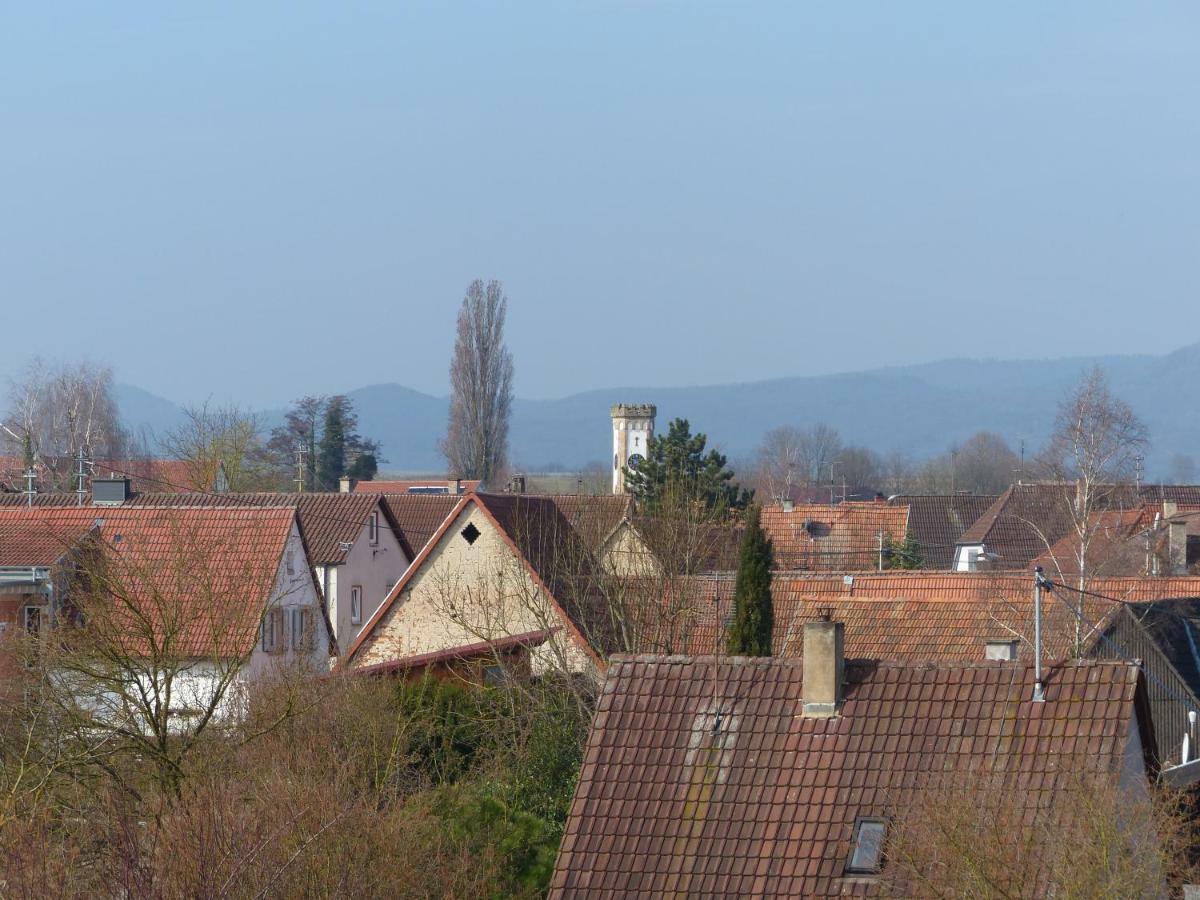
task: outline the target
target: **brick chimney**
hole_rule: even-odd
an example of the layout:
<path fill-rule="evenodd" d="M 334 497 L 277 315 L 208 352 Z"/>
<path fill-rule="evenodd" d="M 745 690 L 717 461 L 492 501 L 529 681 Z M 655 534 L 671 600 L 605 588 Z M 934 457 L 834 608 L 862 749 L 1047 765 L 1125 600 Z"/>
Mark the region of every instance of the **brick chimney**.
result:
<path fill-rule="evenodd" d="M 827 718 L 838 714 L 843 701 L 842 688 L 844 669 L 844 623 L 832 621 L 832 610 L 823 609 L 819 620 L 804 624 L 803 649 L 803 716 L 813 718 Z"/>
<path fill-rule="evenodd" d="M 462 479 L 456 478 L 447 479 L 447 489 L 449 494 L 458 495 L 462 493 Z"/>

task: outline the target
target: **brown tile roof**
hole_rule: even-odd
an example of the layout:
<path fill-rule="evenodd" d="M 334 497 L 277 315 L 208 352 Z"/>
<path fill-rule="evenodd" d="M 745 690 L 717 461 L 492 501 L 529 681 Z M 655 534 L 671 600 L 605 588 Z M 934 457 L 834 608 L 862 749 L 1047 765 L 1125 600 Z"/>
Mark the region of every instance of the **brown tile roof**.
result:
<path fill-rule="evenodd" d="M 744 529 L 741 525 L 697 522 L 683 523 L 644 516 L 635 516 L 631 523 L 660 564 L 672 574 L 697 574 L 737 570 L 739 561 L 741 540 Z"/>
<path fill-rule="evenodd" d="M 598 552 L 605 541 L 621 522 L 633 515 L 632 498 L 624 495 L 597 495 L 564 494 L 560 495 L 527 495 L 539 496 L 555 505 L 564 518 L 588 548 L 593 552 Z"/>
<path fill-rule="evenodd" d="M 1157 485 L 1148 484 L 1140 486 L 1139 495 L 1144 501 L 1152 503 L 1166 501 L 1174 502 L 1181 505 L 1200 506 L 1200 485 Z"/>
<path fill-rule="evenodd" d="M 183 655 L 236 657 L 252 649 L 261 615 L 271 595 L 294 518 L 294 510 L 239 507 L 218 508 L 48 507 L 28 509 L 0 508 L 0 528 L 19 526 L 53 536 L 96 529 L 95 545 L 107 560 L 104 577 L 119 587 L 122 603 L 129 606 L 131 644 L 150 637 L 133 622 L 133 610 L 154 627 L 158 640 L 171 633 L 176 652 Z"/>
<path fill-rule="evenodd" d="M 1072 531 L 1072 511 L 1076 494 L 1075 483 L 1040 482 L 1013 485 L 999 497 L 959 539 L 961 545 L 983 545 L 987 551 L 999 555 L 990 565 L 1002 569 L 1025 569 L 1030 567 L 1032 560 Z M 1097 504 L 1110 509 L 1134 509 L 1144 505 L 1130 486 L 1107 487 Z"/>
<path fill-rule="evenodd" d="M 397 527 L 401 543 L 409 560 L 414 559 L 462 498 L 455 495 L 401 494 L 381 494 L 381 501 Z"/>
<path fill-rule="evenodd" d="M 1106 510 L 1095 513 L 1089 522 L 1086 567 L 1089 576 L 1112 575 L 1139 575 L 1147 573 L 1148 553 L 1155 554 L 1160 550 L 1159 545 L 1167 536 L 1165 527 L 1151 534 L 1157 515 L 1161 516 L 1161 505 L 1154 504 L 1127 510 Z M 1045 549 L 1030 563 L 1030 567 L 1041 566 L 1049 577 L 1064 577 L 1079 574 L 1081 538 L 1073 528 L 1049 549 Z"/>
<path fill-rule="evenodd" d="M 453 480 L 449 478 L 432 478 L 430 479 L 404 480 L 381 480 L 361 481 L 355 484 L 353 490 L 360 493 L 415 494 L 449 494 L 449 482 Z M 465 479 L 460 481 L 460 488 L 458 494 L 477 490 L 481 482 L 476 479 Z"/>
<path fill-rule="evenodd" d="M 999 498 L 995 495 L 952 494 L 948 495 L 897 495 L 889 499 L 889 504 L 908 507 L 907 535 L 918 543 L 923 569 L 947 570 L 953 567 L 955 546 L 965 531 Z"/>
<path fill-rule="evenodd" d="M 1033 670 L 1015 665 L 945 666 L 848 663 L 845 702 L 838 717 L 819 719 L 802 717 L 803 668 L 796 659 L 613 657 L 595 716 L 550 889 L 550 897 L 751 896 L 807 897 L 879 892 L 881 885 L 844 879 L 856 816 L 887 816 L 926 781 L 948 773 L 988 770 L 1009 776 L 1013 803 L 1037 816 L 1041 791 L 1063 791 L 1084 776 L 1111 784 L 1121 765 L 1132 723 L 1144 711 L 1138 668 L 1129 664 L 1083 662 L 1056 666 L 1047 673 L 1047 701 L 1032 703 Z"/>
<path fill-rule="evenodd" d="M 776 574 L 772 587 L 774 613 L 773 652 L 781 657 L 799 654 L 803 623 L 820 618 L 822 609 L 833 609 L 834 618 L 847 623 L 847 655 L 904 661 L 973 662 L 983 659 L 987 641 L 1018 640 L 1019 659 L 1032 659 L 1033 585 L 1031 576 L 985 573 L 933 573 L 918 571 L 846 576 Z M 720 646 L 731 615 L 735 577 L 723 575 L 683 578 L 672 588 L 688 596 L 678 611 L 688 624 L 672 623 L 674 640 L 669 649 L 695 654 L 711 653 Z M 1200 576 L 1098 578 L 1089 583 L 1090 591 L 1130 603 L 1145 603 L 1169 599 L 1200 597 Z M 1044 655 L 1048 659 L 1064 658 L 1074 649 L 1076 615 L 1067 604 L 1077 604 L 1079 595 L 1064 585 L 1046 594 L 1043 606 Z M 1082 635 L 1086 647 L 1094 643 L 1122 603 L 1089 597 L 1082 608 L 1086 619 Z M 646 633 L 647 648 L 661 649 L 654 634 Z"/>
<path fill-rule="evenodd" d="M 820 504 L 796 504 L 789 512 L 780 505 L 763 506 L 761 524 L 773 541 L 777 568 L 822 571 L 850 571 L 875 569 L 878 562 L 879 532 L 897 542 L 904 540 L 907 528 L 908 508 L 881 502 L 847 502 L 834 505 Z"/>
<path fill-rule="evenodd" d="M 188 507 L 219 507 L 246 506 L 296 509 L 311 565 L 339 565 L 345 562 L 348 550 L 344 546 L 357 540 L 372 511 L 381 506 L 378 495 L 329 492 L 293 493 L 283 492 L 253 492 L 249 493 L 136 493 L 125 505 L 131 507 L 153 506 Z M 382 525 L 391 523 L 389 511 L 383 510 Z"/>

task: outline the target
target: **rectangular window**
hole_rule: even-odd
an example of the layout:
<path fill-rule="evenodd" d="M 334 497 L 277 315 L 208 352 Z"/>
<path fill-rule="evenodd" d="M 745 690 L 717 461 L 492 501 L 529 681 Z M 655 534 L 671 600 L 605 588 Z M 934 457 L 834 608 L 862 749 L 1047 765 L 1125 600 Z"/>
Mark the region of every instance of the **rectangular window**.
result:
<path fill-rule="evenodd" d="M 286 571 L 288 575 L 295 575 L 295 556 L 294 551 L 289 550 L 286 554 Z"/>
<path fill-rule="evenodd" d="M 1016 640 L 994 640 L 986 642 L 985 649 L 985 660 L 996 660 L 1011 661 L 1017 659 L 1018 651 L 1018 644 Z"/>
<path fill-rule="evenodd" d="M 27 633 L 31 635 L 36 635 L 41 633 L 41 608 L 37 606 L 26 606 L 24 609 L 24 627 Z"/>
<path fill-rule="evenodd" d="M 279 610 L 273 610 L 267 612 L 260 627 L 262 632 L 262 648 L 264 652 L 271 653 L 275 652 L 278 639 L 278 630 L 277 626 Z"/>
<path fill-rule="evenodd" d="M 854 824 L 854 841 L 846 871 L 855 874 L 875 874 L 880 871 L 883 861 L 884 842 L 887 824 L 885 819 L 860 817 Z"/>
<path fill-rule="evenodd" d="M 368 521 L 368 533 L 369 543 L 373 546 L 378 544 L 379 540 L 378 517 L 378 512 L 376 511 L 370 514 Z"/>
<path fill-rule="evenodd" d="M 362 623 L 362 587 L 358 585 L 354 585 L 351 589 L 351 607 L 350 612 L 351 624 L 357 625 Z"/>

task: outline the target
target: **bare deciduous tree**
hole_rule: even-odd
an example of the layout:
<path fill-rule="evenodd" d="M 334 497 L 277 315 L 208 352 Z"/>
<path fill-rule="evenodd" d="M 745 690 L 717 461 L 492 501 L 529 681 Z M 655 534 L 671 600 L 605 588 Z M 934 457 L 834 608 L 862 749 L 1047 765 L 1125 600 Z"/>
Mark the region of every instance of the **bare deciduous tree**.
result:
<path fill-rule="evenodd" d="M 179 486 L 202 491 L 214 491 L 219 471 L 223 469 L 230 491 L 243 491 L 266 486 L 270 478 L 270 466 L 262 439 L 259 419 L 256 415 L 233 404 L 218 406 L 206 402 L 201 405 L 184 407 L 184 421 L 160 438 L 161 449 L 170 457 L 187 463 L 188 484 Z"/>
<path fill-rule="evenodd" d="M 22 438 L 23 446 L 11 447 L 12 453 L 33 455 L 43 478 L 49 479 L 51 489 L 69 489 L 74 487 L 73 474 L 76 470 L 76 456 L 81 453 L 88 459 L 119 459 L 125 455 L 127 437 L 121 425 L 113 390 L 113 375 L 111 369 L 86 361 L 75 364 L 52 364 L 36 358 L 21 378 L 10 383 L 8 423 Z"/>
<path fill-rule="evenodd" d="M 1045 803 L 1035 806 L 1024 798 L 1030 787 L 1013 773 L 977 772 L 949 774 L 894 802 L 896 808 L 885 850 L 887 861 L 882 879 L 888 896 L 1004 898 L 1037 896 L 1138 898 L 1168 896 L 1168 884 L 1178 885 L 1194 868 L 1189 861 L 1197 850 L 1196 829 L 1182 797 L 1161 790 L 1151 793 L 1149 787 L 1119 786 L 1113 773 L 1061 774 L 1052 796 L 1047 790 Z"/>
<path fill-rule="evenodd" d="M 1041 465 L 1046 475 L 1062 486 L 1061 506 L 1070 523 L 1073 550 L 1072 569 L 1077 575 L 1077 587 L 1086 591 L 1091 564 L 1089 550 L 1104 524 L 1098 512 L 1137 502 L 1131 487 L 1136 467 L 1148 444 L 1148 431 L 1130 406 L 1111 393 L 1102 369 L 1093 368 L 1060 404 L 1051 436 L 1041 456 Z M 1087 618 L 1085 596 L 1080 594 L 1076 643 L 1078 647 Z"/>
<path fill-rule="evenodd" d="M 476 280 L 469 286 L 458 315 L 456 344 L 450 370 L 452 392 L 447 433 L 442 443 L 442 448 L 452 475 L 479 480 L 490 485 L 502 475 L 507 461 L 509 421 L 512 401 L 513 362 L 503 338 L 507 301 L 500 282 Z"/>

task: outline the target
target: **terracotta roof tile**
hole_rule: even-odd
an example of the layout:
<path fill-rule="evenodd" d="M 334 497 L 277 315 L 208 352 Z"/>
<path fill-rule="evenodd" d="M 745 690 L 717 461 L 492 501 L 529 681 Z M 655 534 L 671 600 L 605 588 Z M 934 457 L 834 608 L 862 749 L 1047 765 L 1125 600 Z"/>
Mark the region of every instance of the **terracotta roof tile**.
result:
<path fill-rule="evenodd" d="M 294 517 L 294 510 L 239 507 L 214 508 L 52 507 L 25 508 L 0 508 L 0 532 L 22 527 L 30 534 L 60 535 L 95 532 L 92 545 L 111 561 L 103 571 L 121 590 L 122 600 L 135 607 L 165 635 L 161 622 L 168 616 L 179 624 L 174 637 L 177 651 L 186 655 L 240 655 L 252 648 L 261 614 L 272 593 Z M 137 640 L 138 629 L 130 628 L 131 640 Z"/>
<path fill-rule="evenodd" d="M 975 667 L 848 663 L 845 700 L 839 716 L 823 720 L 802 716 L 803 667 L 799 660 L 618 656 L 613 658 L 597 709 L 549 896 L 828 896 L 880 892 L 878 883 L 844 878 L 857 816 L 888 816 L 897 800 L 922 789 L 923 778 L 984 768 L 1013 775 L 1012 800 L 1037 816 L 1043 793 L 1065 789 L 1081 770 L 1099 780 L 1111 780 L 1122 762 L 1129 725 L 1139 709 L 1139 674 L 1131 664 L 1081 663 L 1058 666 L 1048 672 L 1046 702 L 1032 703 L 1033 670 L 1006 663 Z M 923 709 L 913 706 L 916 697 L 934 697 Z"/>
<path fill-rule="evenodd" d="M 820 504 L 797 504 L 787 511 L 780 505 L 769 505 L 762 508 L 761 525 L 774 542 L 776 568 L 817 571 L 855 571 L 877 567 L 880 533 L 896 542 L 903 541 L 907 530 L 908 508 L 881 502 L 846 502 L 834 505 Z"/>

